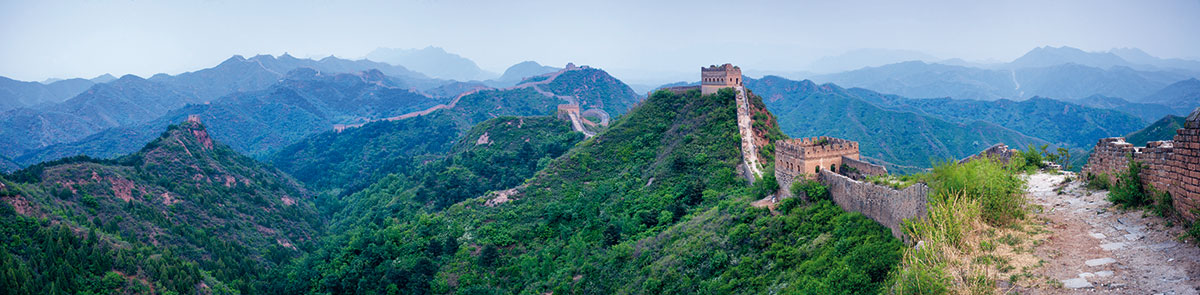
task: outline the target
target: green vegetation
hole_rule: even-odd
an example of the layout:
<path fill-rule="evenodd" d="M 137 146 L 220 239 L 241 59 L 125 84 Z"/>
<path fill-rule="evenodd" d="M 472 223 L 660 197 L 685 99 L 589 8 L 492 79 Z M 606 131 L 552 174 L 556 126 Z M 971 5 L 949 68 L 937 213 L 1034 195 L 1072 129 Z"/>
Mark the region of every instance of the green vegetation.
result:
<path fill-rule="evenodd" d="M 1016 175 L 1020 170 L 996 160 L 986 158 L 961 164 L 946 163 L 936 166 L 925 178 L 932 189 L 927 218 L 905 222 L 905 231 L 916 241 L 922 241 L 918 247 L 906 249 L 901 267 L 890 275 L 891 292 L 898 294 L 935 294 L 991 292 L 994 286 L 990 268 L 1002 273 L 1012 269 L 1008 258 L 974 251 L 976 244 L 985 253 L 994 251 L 999 247 L 1018 248 L 1031 239 L 1021 238 L 1027 234 L 1012 229 L 1025 220 L 1029 210 L 1023 195 L 1023 181 Z M 1000 230 L 1009 231 L 993 242 L 986 240 Z"/>
<path fill-rule="evenodd" d="M 1177 129 L 1183 128 L 1186 118 L 1173 115 L 1168 115 L 1139 130 L 1132 132 L 1125 136 L 1126 141 L 1136 146 L 1142 146 L 1151 141 L 1172 140 L 1176 134 Z"/>
<path fill-rule="evenodd" d="M 575 96 L 582 110 L 593 109 L 601 109 L 614 116 L 623 114 L 636 104 L 639 99 L 638 95 L 628 86 L 599 69 L 590 68 L 586 69 L 567 71 L 561 74 L 552 81 L 539 87 L 556 95 Z"/>
<path fill-rule="evenodd" d="M 1098 174 L 1094 174 L 1088 173 L 1086 176 L 1086 188 L 1094 190 L 1108 190 L 1110 187 L 1110 176 L 1106 174 L 1102 173 Z"/>
<path fill-rule="evenodd" d="M 453 157 L 417 170 L 411 177 L 389 176 L 364 190 L 346 197 L 347 208 L 336 215 L 323 247 L 273 274 L 271 293 L 414 294 L 437 293 L 699 293 L 836 292 L 850 294 L 878 294 L 887 276 L 899 261 L 903 245 L 884 228 L 859 214 L 847 213 L 825 200 L 805 205 L 794 199 L 783 202 L 776 214 L 749 205 L 757 191 L 771 186 L 767 178 L 750 187 L 736 175 L 738 137 L 732 91 L 704 97 L 694 93 L 680 95 L 660 91 L 604 132 L 551 160 L 536 160 L 541 169 L 499 204 L 494 196 L 442 201 L 421 197 L 421 187 L 432 188 L 423 194 L 436 199 L 449 190 L 437 187 L 448 182 L 424 180 L 473 170 L 469 159 Z M 362 221 L 340 220 L 367 212 L 355 207 L 381 212 Z M 456 147 L 471 147 L 477 138 L 468 134 Z M 526 166 L 528 161 L 495 165 L 502 169 Z"/>
<path fill-rule="evenodd" d="M 1144 167 L 1141 162 L 1133 160 L 1131 155 L 1128 160 L 1128 164 L 1126 169 L 1117 173 L 1115 182 L 1109 187 L 1109 191 L 1108 199 L 1115 204 L 1125 207 L 1132 208 L 1141 207 L 1149 204 L 1153 201 L 1151 191 L 1153 189 L 1148 187 L 1141 181 L 1140 174 Z"/>
<path fill-rule="evenodd" d="M 4 247 L 3 251 L 37 271 L 53 270 L 48 274 L 62 290 L 86 291 L 87 286 L 71 282 L 95 281 L 113 269 L 131 278 L 130 289 L 143 284 L 161 293 L 193 294 L 201 281 L 213 292 L 237 291 L 246 294 L 257 293 L 264 272 L 312 248 L 311 238 L 320 233 L 323 222 L 317 215 L 309 194 L 287 175 L 235 152 L 227 146 L 210 141 L 204 126 L 190 122 L 172 126 L 138 152 L 113 160 L 94 160 L 83 156 L 34 166 L 5 177 L 16 181 L 3 185 L 9 188 L 5 195 L 16 196 L 22 218 L 6 219 L 6 226 L 16 234 L 3 236 L 23 246 Z M 53 237 L 58 244 L 47 246 L 47 241 L 37 240 L 42 246 L 30 245 L 31 238 L 40 236 Z M 76 233 L 73 238 L 61 232 Z M 18 209 L 6 204 L 0 207 Z"/>
<path fill-rule="evenodd" d="M 967 162 L 963 164 L 941 164 L 934 168 L 929 177 L 929 184 L 932 190 L 932 195 L 935 203 L 948 202 L 939 198 L 947 198 L 958 195 L 966 196 L 979 203 L 983 220 L 993 226 L 1000 226 L 1011 223 L 1018 219 L 1023 219 L 1028 211 L 1023 194 L 1024 190 L 1024 181 L 1012 172 L 1020 166 L 1006 167 L 1005 164 L 990 159 Z"/>
<path fill-rule="evenodd" d="M 887 186 L 897 190 L 901 190 L 913 185 L 924 180 L 927 174 L 907 174 L 903 175 L 885 174 L 887 175 L 869 176 L 864 177 L 863 181 L 878 185 Z M 848 171 L 845 166 L 841 171 Z"/>
<path fill-rule="evenodd" d="M 830 198 L 828 187 L 814 180 L 808 179 L 804 179 L 793 182 L 790 188 L 791 191 L 794 196 L 803 196 L 811 200 L 829 200 Z"/>

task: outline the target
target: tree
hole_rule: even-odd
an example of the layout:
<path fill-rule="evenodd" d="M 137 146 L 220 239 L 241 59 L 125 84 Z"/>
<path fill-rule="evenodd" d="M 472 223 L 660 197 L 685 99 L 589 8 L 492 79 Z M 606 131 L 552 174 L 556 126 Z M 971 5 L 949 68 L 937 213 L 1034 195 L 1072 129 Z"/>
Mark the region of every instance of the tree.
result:
<path fill-rule="evenodd" d="M 499 256 L 498 249 L 493 245 L 487 245 L 482 250 L 479 258 L 479 262 L 480 266 L 485 267 L 492 267 L 495 263 Z"/>

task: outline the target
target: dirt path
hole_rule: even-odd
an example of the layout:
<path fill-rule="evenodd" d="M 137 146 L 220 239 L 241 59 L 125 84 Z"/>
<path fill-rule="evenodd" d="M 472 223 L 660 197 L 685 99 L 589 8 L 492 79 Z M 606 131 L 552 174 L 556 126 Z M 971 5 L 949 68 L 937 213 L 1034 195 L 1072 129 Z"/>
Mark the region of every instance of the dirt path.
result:
<path fill-rule="evenodd" d="M 1167 220 L 1141 210 L 1126 211 L 1118 209 L 1106 200 L 1107 191 L 1087 191 L 1080 182 L 1064 183 L 1069 175 L 1055 175 L 1040 173 L 1028 177 L 1029 197 L 1032 203 L 1043 206 L 1039 217 L 1047 221 L 1047 228 L 1052 231 L 1049 238 L 1036 250 L 1036 255 L 1045 261 L 1039 272 L 1063 287 L 1017 290 L 1022 294 L 1075 294 L 1092 292 L 1110 294 L 1200 294 L 1200 247 L 1190 242 L 1182 242 L 1177 239 L 1183 231 L 1183 226 L 1165 227 Z"/>

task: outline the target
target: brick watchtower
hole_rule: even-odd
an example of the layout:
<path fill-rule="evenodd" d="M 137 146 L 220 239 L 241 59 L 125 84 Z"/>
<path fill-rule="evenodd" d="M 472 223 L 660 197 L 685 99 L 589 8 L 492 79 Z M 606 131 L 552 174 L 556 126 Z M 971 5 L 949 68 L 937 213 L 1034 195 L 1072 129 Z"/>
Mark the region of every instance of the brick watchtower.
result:
<path fill-rule="evenodd" d="M 742 86 L 742 74 L 740 68 L 731 64 L 727 63 L 721 66 L 710 65 L 708 68 L 702 67 L 701 70 L 702 74 L 701 85 L 701 89 L 702 95 L 714 94 L 723 88 L 735 87 Z"/>

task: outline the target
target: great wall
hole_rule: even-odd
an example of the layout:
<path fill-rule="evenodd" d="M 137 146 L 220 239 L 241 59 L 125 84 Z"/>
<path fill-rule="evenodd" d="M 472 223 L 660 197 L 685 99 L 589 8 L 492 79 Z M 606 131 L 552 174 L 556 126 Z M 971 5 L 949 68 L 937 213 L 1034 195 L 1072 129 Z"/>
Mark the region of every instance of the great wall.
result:
<path fill-rule="evenodd" d="M 1106 177 L 1109 183 L 1114 183 L 1116 179 L 1115 175 L 1126 170 L 1130 160 L 1141 162 L 1144 166 L 1139 175 L 1142 182 L 1160 192 L 1166 192 L 1171 195 L 1174 206 L 1183 217 L 1195 221 L 1200 215 L 1200 189 L 1200 108 L 1197 108 L 1187 117 L 1183 128 L 1177 129 L 1173 140 L 1148 142 L 1145 147 L 1136 147 L 1129 143 L 1122 137 L 1112 137 L 1099 140 L 1083 170 L 1087 177 Z"/>
<path fill-rule="evenodd" d="M 510 87 L 497 89 L 483 86 L 476 87 L 458 95 L 446 104 L 439 104 L 426 109 L 386 118 L 365 120 L 364 122 L 352 124 L 335 124 L 332 129 L 336 132 L 341 132 L 348 128 L 355 128 L 375 121 L 392 121 L 426 115 L 438 110 L 454 108 L 463 97 L 487 90 L 510 90 L 526 88 L 531 88 L 540 94 L 565 100 L 566 104 L 559 105 L 556 114 L 561 118 L 571 121 L 573 130 L 581 132 L 587 137 L 593 137 L 596 133 L 593 129 L 601 126 L 608 126 L 611 115 L 600 109 L 589 109 L 580 113 L 579 103 L 576 97 L 572 96 L 557 95 L 538 86 L 550 83 L 564 72 L 590 69 L 589 65 L 579 66 L 569 62 L 564 68 L 558 71 L 528 78 L 539 78 L 532 81 L 523 83 Z M 599 118 L 601 122 L 593 122 L 587 119 L 587 114 Z"/>

